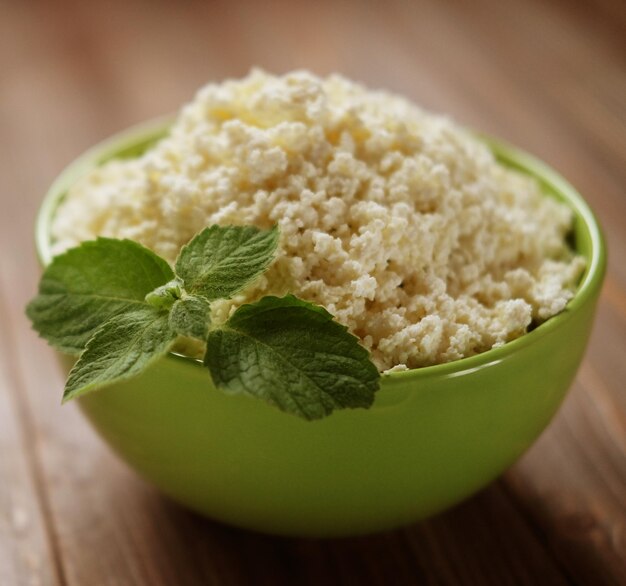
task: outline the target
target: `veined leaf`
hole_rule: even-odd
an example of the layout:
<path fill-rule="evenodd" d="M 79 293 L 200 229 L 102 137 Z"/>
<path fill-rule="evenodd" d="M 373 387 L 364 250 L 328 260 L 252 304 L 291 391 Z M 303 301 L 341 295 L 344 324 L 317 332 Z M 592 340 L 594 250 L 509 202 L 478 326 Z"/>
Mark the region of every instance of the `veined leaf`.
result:
<path fill-rule="evenodd" d="M 65 388 L 63 399 L 65 401 L 115 382 L 133 377 L 146 368 L 154 361 L 167 352 L 176 335 L 170 327 L 168 312 L 146 306 L 126 312 L 111 318 L 99 329 L 89 341 L 85 349 L 70 372 Z"/>
<path fill-rule="evenodd" d="M 121 313 L 145 305 L 145 295 L 173 278 L 173 271 L 165 261 L 148 249 L 133 241 L 99 238 L 94 241 L 86 242 L 54 258 L 45 270 L 40 282 L 38 295 L 27 306 L 27 314 L 33 324 L 34 329 L 52 345 L 67 353 L 78 354 L 97 329 L 110 318 Z"/>
<path fill-rule="evenodd" d="M 331 315 L 323 308 L 289 295 L 283 298 L 265 297 L 258 302 L 240 307 L 223 327 L 210 331 L 204 363 L 209 368 L 215 385 L 228 392 L 248 394 L 263 399 L 285 411 L 309 419 L 322 418 L 338 408 L 370 407 L 379 386 L 379 372 L 369 358 L 369 354 L 343 326 L 334 321 Z"/>
<path fill-rule="evenodd" d="M 267 269 L 272 260 L 278 243 L 279 233 L 276 227 L 270 230 L 263 230 L 250 226 L 229 226 L 223 227 L 215 225 L 203 230 L 182 248 L 175 265 L 176 275 L 183 279 L 185 291 L 189 294 L 204 296 L 208 301 L 229 298 L 254 280 Z"/>

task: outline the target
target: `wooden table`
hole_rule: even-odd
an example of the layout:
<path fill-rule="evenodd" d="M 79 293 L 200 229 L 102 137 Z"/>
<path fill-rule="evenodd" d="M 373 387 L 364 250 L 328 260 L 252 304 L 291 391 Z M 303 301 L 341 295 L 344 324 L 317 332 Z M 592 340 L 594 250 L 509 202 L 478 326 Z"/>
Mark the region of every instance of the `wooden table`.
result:
<path fill-rule="evenodd" d="M 158 1 L 0 0 L 0 436 L 0 585 L 44 585 L 347 584 L 626 584 L 626 195 L 626 5 L 622 2 L 516 2 L 511 0 L 468 2 L 262 2 Z M 447 112 L 465 124 L 508 139 L 551 163 L 579 187 L 602 220 L 611 250 L 610 267 L 587 357 L 559 415 L 534 447 L 499 480 L 467 502 L 434 519 L 392 533 L 337 541 L 278 539 L 235 530 L 198 517 L 169 502 L 118 461 L 87 426 L 73 405 L 60 408 L 61 378 L 49 349 L 31 333 L 22 311 L 38 280 L 32 241 L 33 218 L 44 191 L 63 166 L 93 143 L 120 129 L 153 116 L 173 111 L 206 81 L 244 74 L 255 63 L 278 72 L 304 66 L 322 74 L 336 70 L 368 84 L 404 93 L 430 109 Z"/>

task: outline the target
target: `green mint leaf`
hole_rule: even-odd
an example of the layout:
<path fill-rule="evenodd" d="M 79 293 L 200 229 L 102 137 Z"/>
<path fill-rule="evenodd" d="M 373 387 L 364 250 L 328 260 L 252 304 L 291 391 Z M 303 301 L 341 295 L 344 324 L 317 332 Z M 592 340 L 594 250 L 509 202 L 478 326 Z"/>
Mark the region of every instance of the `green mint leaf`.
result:
<path fill-rule="evenodd" d="M 250 226 L 229 226 L 223 227 L 215 225 L 201 231 L 187 245 L 182 248 L 175 265 L 176 275 L 182 279 L 187 293 L 205 297 L 208 301 L 230 298 L 264 272 L 272 261 L 278 243 L 279 233 L 276 227 L 270 230 L 263 230 Z"/>
<path fill-rule="evenodd" d="M 111 318 L 95 332 L 94 336 L 88 341 L 85 349 L 70 372 L 65 388 L 63 402 L 118 381 L 130 378 L 138 374 L 158 358 L 167 352 L 176 335 L 170 327 L 168 313 L 148 306 L 132 309 Z"/>
<path fill-rule="evenodd" d="M 170 311 L 170 327 L 178 334 L 198 339 L 205 342 L 208 335 L 210 320 L 210 303 L 204 298 L 192 295 L 175 301 Z"/>
<path fill-rule="evenodd" d="M 209 368 L 215 385 L 230 393 L 243 393 L 261 398 L 287 412 L 295 414 L 310 420 L 324 417 L 337 408 L 370 407 L 379 386 L 380 373 L 369 358 L 369 354 L 345 328 L 333 320 L 332 315 L 322 308 L 289 295 L 283 298 L 266 297 L 255 303 L 241 306 L 222 327 L 209 332 L 204 363 Z"/>
<path fill-rule="evenodd" d="M 165 261 L 148 249 L 132 241 L 100 238 L 82 244 L 53 259 L 45 270 L 39 285 L 38 295 L 28 304 L 27 313 L 36 331 L 52 345 L 67 353 L 79 354 L 96 330 L 111 317 L 134 308 L 145 306 L 145 295 L 174 278 L 173 271 Z"/>

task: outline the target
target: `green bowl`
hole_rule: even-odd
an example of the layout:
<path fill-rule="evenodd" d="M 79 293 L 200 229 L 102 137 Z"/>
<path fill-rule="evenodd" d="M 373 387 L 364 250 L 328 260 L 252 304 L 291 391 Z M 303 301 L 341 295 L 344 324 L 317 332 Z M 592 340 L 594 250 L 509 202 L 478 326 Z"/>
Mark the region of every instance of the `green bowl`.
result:
<path fill-rule="evenodd" d="M 601 231 L 591 210 L 575 189 L 545 164 L 509 146 L 484 138 L 502 163 L 538 178 L 548 196 L 564 201 L 575 211 L 574 248 L 587 259 L 587 268 L 574 298 L 563 312 L 517 340 L 482 354 L 445 364 L 385 376 L 372 409 L 340 411 L 321 421 L 307 422 L 247 396 L 229 396 L 214 388 L 205 369 L 196 361 L 172 353 L 133 380 L 117 384 L 79 399 L 81 409 L 108 444 L 135 470 L 175 500 L 213 519 L 267 533 L 301 536 L 345 536 L 389 529 L 433 515 L 468 497 L 500 475 L 533 443 L 554 415 L 574 377 L 586 347 L 605 270 L 606 254 Z M 42 265 L 50 262 L 50 219 L 67 189 L 83 171 L 114 157 L 135 157 L 167 132 L 168 122 L 162 120 L 121 134 L 95 147 L 68 167 L 55 182 L 46 197 L 38 216 L 36 241 Z"/>

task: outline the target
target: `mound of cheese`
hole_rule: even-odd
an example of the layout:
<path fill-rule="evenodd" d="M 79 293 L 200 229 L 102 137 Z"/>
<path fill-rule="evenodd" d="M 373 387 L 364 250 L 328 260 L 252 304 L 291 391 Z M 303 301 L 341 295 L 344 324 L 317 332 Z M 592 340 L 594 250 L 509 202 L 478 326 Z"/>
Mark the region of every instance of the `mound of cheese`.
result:
<path fill-rule="evenodd" d="M 535 181 L 499 164 L 486 146 L 444 117 L 429 114 L 402 97 L 368 90 L 337 75 L 322 79 L 301 71 L 277 77 L 255 69 L 247 78 L 207 85 L 182 109 L 168 136 L 138 159 L 113 161 L 89 172 L 72 187 L 59 208 L 53 223 L 54 253 L 98 236 L 136 239 L 173 263 L 180 248 L 198 231 L 211 224 L 251 224 L 266 228 L 278 223 L 282 237 L 276 261 L 261 280 L 232 300 L 213 303 L 214 320 L 220 321 L 241 304 L 266 295 L 291 293 L 324 306 L 363 341 L 381 370 L 412 368 L 460 359 L 500 345 L 525 333 L 530 324 L 544 321 L 564 309 L 584 265 L 564 242 L 572 220 L 569 208 L 543 195 Z"/>

